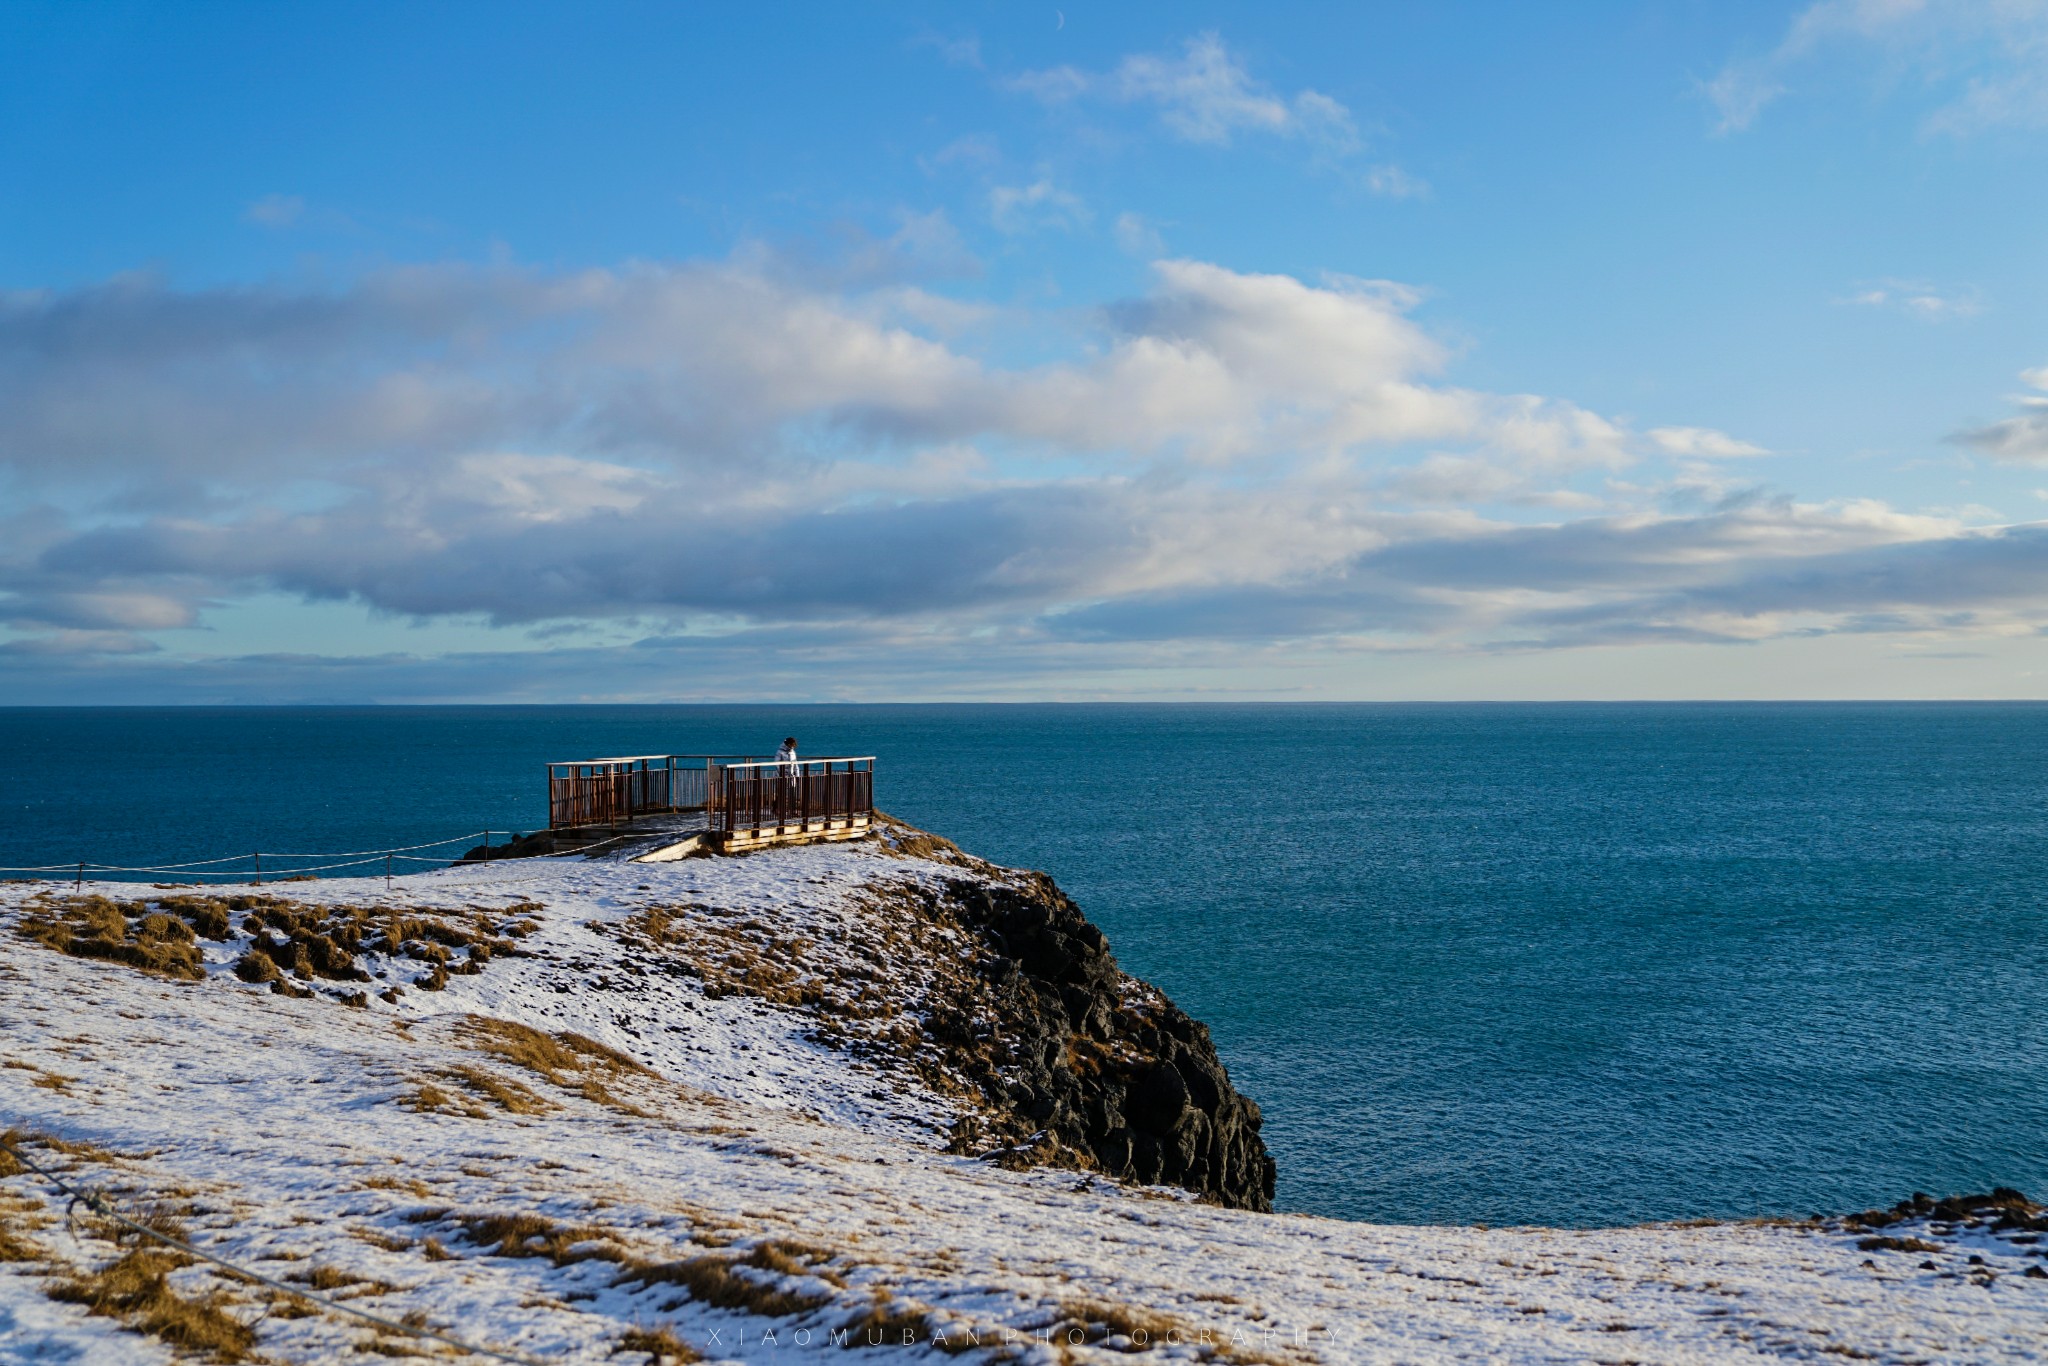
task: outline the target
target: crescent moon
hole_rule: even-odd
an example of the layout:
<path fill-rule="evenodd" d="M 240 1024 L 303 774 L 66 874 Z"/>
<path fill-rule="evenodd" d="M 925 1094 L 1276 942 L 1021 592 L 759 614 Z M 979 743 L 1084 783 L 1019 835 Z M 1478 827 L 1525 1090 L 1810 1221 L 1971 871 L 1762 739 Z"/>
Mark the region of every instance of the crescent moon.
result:
<path fill-rule="evenodd" d="M 1063 30 L 1065 19 L 1063 11 L 1056 10 L 1056 31 Z"/>

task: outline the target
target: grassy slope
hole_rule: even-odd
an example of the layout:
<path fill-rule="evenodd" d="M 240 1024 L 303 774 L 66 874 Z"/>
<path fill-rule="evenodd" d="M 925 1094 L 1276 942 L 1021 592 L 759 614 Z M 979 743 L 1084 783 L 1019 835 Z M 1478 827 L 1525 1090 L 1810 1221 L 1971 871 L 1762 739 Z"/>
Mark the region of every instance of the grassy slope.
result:
<path fill-rule="evenodd" d="M 65 1146 L 29 1150 L 180 1225 L 210 1251 L 377 1309 L 555 1361 L 644 1360 L 666 1340 L 713 1358 L 773 1360 L 873 1333 L 936 1361 L 932 1337 L 1051 1358 L 1118 1360 L 1141 1340 L 1148 1359 L 1725 1361 L 1769 1357 L 2026 1361 L 2048 1334 L 2048 1282 L 2020 1274 L 2043 1259 L 1980 1230 L 1933 1238 L 1941 1252 L 1863 1251 L 1842 1231 L 1765 1225 L 1565 1231 L 1385 1227 L 1225 1211 L 1060 1171 L 1012 1172 L 939 1151 L 964 1101 L 905 1055 L 835 1043 L 786 971 L 750 995 L 721 951 L 738 923 L 866 956 L 864 908 L 879 886 L 940 871 L 874 848 L 830 847 L 650 866 L 563 860 L 466 868 L 408 879 L 389 897 L 379 881 L 284 888 L 299 902 L 441 919 L 501 946 L 519 921 L 518 955 L 451 950 L 443 989 L 374 994 L 430 974 L 428 938 L 397 931 L 416 950 L 354 954 L 371 982 L 294 978 L 301 998 L 235 976 L 250 936 L 194 940 L 201 980 L 150 974 L 116 956 L 74 957 L 16 931 L 34 887 L 0 887 L 0 1118 Z M 21 1172 L 0 1180 L 0 1262 L 0 1361 L 169 1359 L 143 1308 L 65 1293 L 128 1256 L 85 1221 L 70 1233 L 46 1187 Z M 165 1293 L 253 1327 L 254 1350 L 271 1361 L 330 1361 L 353 1349 L 402 1351 L 400 1340 L 196 1266 L 151 1265 Z M 884 968 L 899 989 L 877 994 L 875 1036 L 916 1020 L 917 991 L 946 989 L 912 944 Z M 628 933 L 658 905 L 671 948 Z M 236 1355 L 227 1341 L 189 1352 Z M 766 969 L 803 957 L 769 951 Z"/>

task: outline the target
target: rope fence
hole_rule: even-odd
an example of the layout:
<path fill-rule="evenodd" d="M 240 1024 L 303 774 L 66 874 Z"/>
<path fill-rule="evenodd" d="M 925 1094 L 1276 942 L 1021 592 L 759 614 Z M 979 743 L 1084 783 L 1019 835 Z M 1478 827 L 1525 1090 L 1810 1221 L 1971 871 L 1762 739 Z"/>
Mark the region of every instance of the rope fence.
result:
<path fill-rule="evenodd" d="M 0 874 L 51 874 L 54 881 L 68 875 L 81 884 L 88 876 L 105 872 L 168 875 L 182 879 L 217 878 L 232 881 L 249 881 L 260 886 L 266 874 L 274 880 L 289 880 L 338 869 L 383 866 L 388 883 L 396 863 L 442 866 L 462 862 L 443 855 L 425 856 L 411 852 L 465 843 L 482 838 L 487 853 L 478 863 L 490 862 L 489 840 L 496 833 L 516 836 L 516 832 L 485 830 L 426 843 L 377 850 L 328 853 L 282 853 L 261 851 L 212 859 L 154 865 L 113 865 L 86 860 L 39 866 L 0 866 Z M 626 834 L 565 850 L 564 854 L 582 854 L 643 835 Z M 308 865 L 286 862 L 266 870 L 262 864 L 265 858 L 276 860 L 328 859 L 337 861 Z M 248 868 L 218 869 L 215 864 L 249 862 Z"/>
<path fill-rule="evenodd" d="M 82 1204 L 94 1214 L 190 1256 L 224 1268 L 230 1272 L 326 1310 L 364 1320 L 382 1330 L 438 1342 L 465 1353 L 524 1366 L 541 1366 L 537 1359 L 467 1342 L 452 1336 L 381 1315 L 285 1283 L 201 1249 L 122 1214 L 106 1191 L 90 1186 L 76 1186 L 24 1155 L 16 1146 L 0 1138 L 0 1148 L 24 1168 L 37 1174 L 71 1198 L 71 1210 Z"/>

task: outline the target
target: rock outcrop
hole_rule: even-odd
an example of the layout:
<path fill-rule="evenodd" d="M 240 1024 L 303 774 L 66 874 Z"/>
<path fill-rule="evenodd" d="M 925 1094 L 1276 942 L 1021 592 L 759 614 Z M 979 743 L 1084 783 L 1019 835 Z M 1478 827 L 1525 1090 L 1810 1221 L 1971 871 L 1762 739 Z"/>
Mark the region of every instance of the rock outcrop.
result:
<path fill-rule="evenodd" d="M 1230 1208 L 1271 1209 L 1276 1169 L 1260 1135 L 1260 1109 L 1233 1088 L 1205 1026 L 1174 1006 L 1162 991 L 1121 971 L 1102 933 L 1046 875 L 999 868 L 891 817 L 878 814 L 877 844 L 897 857 L 942 865 L 943 875 L 900 878 L 877 866 L 853 907 L 826 930 L 814 923 L 801 931 L 768 909 L 733 914 L 705 905 L 657 905 L 604 931 L 645 954 L 643 969 L 698 976 L 709 994 L 751 996 L 810 1016 L 816 1040 L 848 1052 L 886 1075 L 901 1067 L 959 1109 L 949 1148 L 1012 1166 L 1059 1165 L 1146 1184 L 1176 1185 Z M 541 831 L 492 854 L 497 858 L 577 851 Z"/>
<path fill-rule="evenodd" d="M 986 1093 L 988 1135 L 965 1125 L 954 1146 L 967 1150 L 988 1136 L 1008 1136 L 1024 1161 L 1047 1149 L 1082 1157 L 1081 1163 L 1116 1178 L 1180 1186 L 1223 1205 L 1258 1210 L 1271 1209 L 1276 1167 L 1261 1138 L 1258 1105 L 1234 1089 L 1204 1026 L 1173 1005 L 1160 991 L 1121 972 L 1101 931 L 1043 874 L 1014 874 L 1001 881 L 962 878 L 948 882 L 935 909 L 977 932 L 989 950 L 979 966 L 998 1023 Z"/>

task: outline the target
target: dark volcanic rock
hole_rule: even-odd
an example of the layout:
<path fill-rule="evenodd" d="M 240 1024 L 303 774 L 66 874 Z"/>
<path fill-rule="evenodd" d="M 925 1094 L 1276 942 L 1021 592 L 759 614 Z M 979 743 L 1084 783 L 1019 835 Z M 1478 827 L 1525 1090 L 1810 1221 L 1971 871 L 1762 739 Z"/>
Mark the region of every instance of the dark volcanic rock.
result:
<path fill-rule="evenodd" d="M 990 951 L 980 967 L 993 992 L 998 1031 L 991 1135 L 962 1134 L 955 1146 L 972 1151 L 978 1138 L 1021 1133 L 1022 1147 L 1043 1146 L 1047 1137 L 1108 1175 L 1147 1183 L 1179 1185 L 1226 1206 L 1270 1210 L 1276 1169 L 1260 1135 L 1261 1115 L 1256 1103 L 1234 1091 L 1204 1026 L 1174 1006 L 1161 992 L 1120 972 L 1104 937 L 1048 877 L 1032 873 L 997 882 L 961 879 L 946 884 L 943 911 L 982 935 Z"/>

